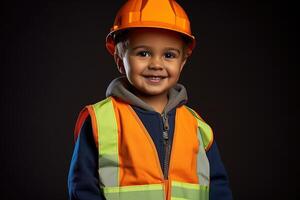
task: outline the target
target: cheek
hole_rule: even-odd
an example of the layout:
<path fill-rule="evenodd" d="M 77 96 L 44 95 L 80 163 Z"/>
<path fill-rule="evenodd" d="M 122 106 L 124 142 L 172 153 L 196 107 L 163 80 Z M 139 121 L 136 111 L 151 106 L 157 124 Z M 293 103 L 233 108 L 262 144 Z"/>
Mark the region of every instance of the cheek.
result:
<path fill-rule="evenodd" d="M 128 68 L 130 68 L 129 71 L 130 69 L 131 73 L 135 73 L 135 74 L 143 72 L 147 66 L 147 62 L 143 61 L 144 60 L 132 59 L 132 60 L 130 59 L 128 63 Z"/>
<path fill-rule="evenodd" d="M 170 76 L 177 77 L 180 75 L 181 69 L 181 62 L 177 62 L 172 64 L 168 67 L 168 72 Z"/>

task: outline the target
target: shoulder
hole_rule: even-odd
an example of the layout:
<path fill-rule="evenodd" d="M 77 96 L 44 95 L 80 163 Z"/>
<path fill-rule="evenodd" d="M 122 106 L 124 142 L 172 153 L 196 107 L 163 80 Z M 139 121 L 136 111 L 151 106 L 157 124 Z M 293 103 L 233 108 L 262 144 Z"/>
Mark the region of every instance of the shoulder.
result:
<path fill-rule="evenodd" d="M 93 133 L 94 135 L 95 141 L 97 141 L 97 137 L 96 133 L 97 128 L 96 121 L 97 121 L 96 117 L 98 112 L 101 111 L 103 106 L 108 106 L 106 105 L 112 104 L 113 99 L 112 97 L 108 97 L 104 99 L 93 104 L 89 104 L 87 105 L 79 112 L 75 126 L 74 133 L 74 140 L 76 141 L 84 124 L 88 120 L 89 122 L 92 126 Z"/>
<path fill-rule="evenodd" d="M 185 105 L 184 107 L 193 115 L 197 122 L 198 126 L 198 127 L 200 134 L 202 140 L 206 151 L 208 151 L 211 147 L 213 143 L 214 139 L 213 135 L 213 131 L 212 129 L 195 110 Z"/>

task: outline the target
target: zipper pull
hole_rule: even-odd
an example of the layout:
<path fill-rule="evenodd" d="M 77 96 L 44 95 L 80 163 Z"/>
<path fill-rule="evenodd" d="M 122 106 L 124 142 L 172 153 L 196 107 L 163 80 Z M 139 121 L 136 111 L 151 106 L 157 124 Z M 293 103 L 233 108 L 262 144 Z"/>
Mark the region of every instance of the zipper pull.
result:
<path fill-rule="evenodd" d="M 164 129 L 164 131 L 168 131 L 169 130 L 169 126 L 168 117 L 166 113 L 164 113 L 162 114 Z"/>
<path fill-rule="evenodd" d="M 168 140 L 169 139 L 168 135 L 169 127 L 168 117 L 166 113 L 163 113 L 162 115 L 163 123 L 163 127 L 164 131 L 163 132 L 163 136 L 164 140 Z"/>

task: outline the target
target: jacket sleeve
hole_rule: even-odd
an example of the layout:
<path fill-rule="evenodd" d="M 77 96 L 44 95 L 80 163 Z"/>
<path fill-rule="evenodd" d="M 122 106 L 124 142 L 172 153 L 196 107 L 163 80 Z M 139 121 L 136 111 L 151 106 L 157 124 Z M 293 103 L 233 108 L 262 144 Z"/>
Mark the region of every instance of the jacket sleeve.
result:
<path fill-rule="evenodd" d="M 104 200 L 103 194 L 100 191 L 99 185 L 98 166 L 98 154 L 96 146 L 94 141 L 93 136 L 90 117 L 88 117 L 84 123 L 81 129 L 75 145 L 71 162 L 69 171 L 68 180 L 69 200 Z"/>
<path fill-rule="evenodd" d="M 232 200 L 232 193 L 230 188 L 227 174 L 219 154 L 218 148 L 216 142 L 214 141 L 211 147 L 206 154 L 210 164 L 210 190 L 209 199 L 212 200 Z"/>

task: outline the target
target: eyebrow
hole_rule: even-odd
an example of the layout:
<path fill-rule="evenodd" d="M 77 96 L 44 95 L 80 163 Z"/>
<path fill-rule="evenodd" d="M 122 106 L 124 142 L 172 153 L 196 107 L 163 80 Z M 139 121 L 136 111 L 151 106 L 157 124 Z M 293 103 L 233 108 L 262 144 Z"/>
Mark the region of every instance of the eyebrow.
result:
<path fill-rule="evenodd" d="M 134 50 L 133 51 L 140 48 L 150 49 L 152 48 L 146 45 L 138 45 L 140 46 L 136 46 L 130 49 Z M 172 50 L 178 52 L 178 54 L 181 54 L 181 51 L 179 49 L 172 47 L 167 47 L 163 49 L 166 50 Z"/>

